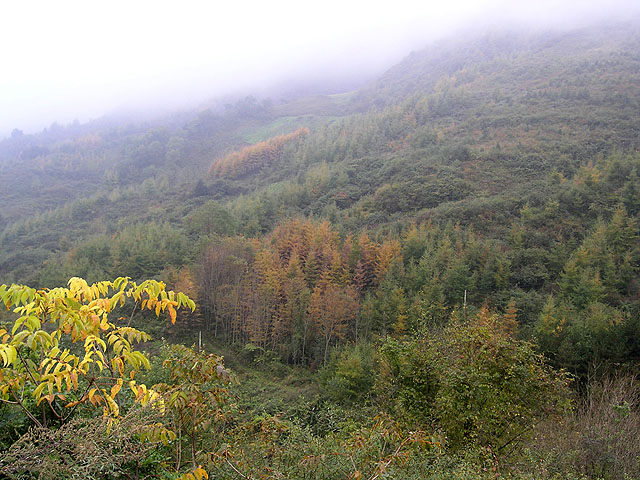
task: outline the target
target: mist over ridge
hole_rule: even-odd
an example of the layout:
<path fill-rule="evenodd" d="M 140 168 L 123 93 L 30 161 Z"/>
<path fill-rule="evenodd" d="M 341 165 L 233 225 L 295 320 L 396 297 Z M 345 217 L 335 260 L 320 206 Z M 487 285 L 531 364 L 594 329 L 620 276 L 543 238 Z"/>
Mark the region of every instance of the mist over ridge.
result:
<path fill-rule="evenodd" d="M 351 89 L 370 81 L 414 50 L 420 50 L 438 40 L 474 35 L 506 28 L 517 30 L 569 29 L 604 21 L 627 19 L 640 13 L 640 5 L 633 1 L 541 2 L 472 1 L 459 0 L 443 6 L 429 1 L 418 7 L 412 2 L 396 2 L 392 8 L 357 2 L 344 5 L 337 1 L 308 6 L 302 12 L 293 2 L 283 1 L 268 6 L 252 4 L 214 9 L 200 2 L 188 2 L 181 7 L 140 2 L 133 6 L 118 2 L 97 12 L 94 7 L 78 2 L 56 6 L 41 2 L 11 6 L 6 17 L 13 20 L 0 35 L 0 40 L 11 48 L 6 51 L 4 75 L 0 79 L 0 136 L 8 135 L 14 127 L 31 134 L 53 123 L 67 124 L 78 118 L 82 122 L 113 112 L 147 111 L 151 114 L 198 106 L 215 97 L 253 95 L 266 96 L 302 88 L 314 93 L 333 93 L 343 88 Z"/>

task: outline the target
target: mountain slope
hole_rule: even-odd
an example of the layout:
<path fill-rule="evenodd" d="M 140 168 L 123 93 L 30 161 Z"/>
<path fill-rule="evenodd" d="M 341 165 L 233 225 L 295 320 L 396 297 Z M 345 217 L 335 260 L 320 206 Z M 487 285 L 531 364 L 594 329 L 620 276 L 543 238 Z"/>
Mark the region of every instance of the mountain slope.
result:
<path fill-rule="evenodd" d="M 127 223 L 165 222 L 183 235 L 199 236 L 188 221 L 207 200 L 216 199 L 233 216 L 238 233 L 257 234 L 268 232 L 285 217 L 302 214 L 328 217 L 350 231 L 426 218 L 461 221 L 493 235 L 503 236 L 526 204 L 543 206 L 555 187 L 549 185 L 549 178 L 569 179 L 617 150 L 632 151 L 638 148 L 640 89 L 640 36 L 637 23 L 587 28 L 567 33 L 493 34 L 478 38 L 446 41 L 409 56 L 368 87 L 347 95 L 301 99 L 280 106 L 247 98 L 219 113 L 210 110 L 161 119 L 151 125 L 100 124 L 51 129 L 39 135 L 10 138 L 0 145 L 3 201 L 0 270 L 9 279 L 35 279 L 38 266 L 95 236 L 117 234 Z M 281 152 L 276 160 L 236 178 L 214 178 L 205 174 L 212 162 L 238 148 L 301 128 L 309 126 L 312 135 Z"/>

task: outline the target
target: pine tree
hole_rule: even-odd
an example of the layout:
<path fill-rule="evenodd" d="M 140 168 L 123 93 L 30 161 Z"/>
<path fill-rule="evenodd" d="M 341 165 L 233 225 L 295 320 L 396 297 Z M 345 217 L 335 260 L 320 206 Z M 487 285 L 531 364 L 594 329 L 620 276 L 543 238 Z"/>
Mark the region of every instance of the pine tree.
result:
<path fill-rule="evenodd" d="M 516 336 L 518 329 L 517 310 L 515 299 L 511 298 L 508 304 L 504 314 L 502 318 L 502 327 L 509 335 Z"/>

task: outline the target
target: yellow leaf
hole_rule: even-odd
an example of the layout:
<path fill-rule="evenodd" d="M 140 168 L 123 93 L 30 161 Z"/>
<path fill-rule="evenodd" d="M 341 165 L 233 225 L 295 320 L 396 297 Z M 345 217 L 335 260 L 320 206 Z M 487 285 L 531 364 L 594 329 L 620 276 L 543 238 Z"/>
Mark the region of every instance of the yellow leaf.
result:
<path fill-rule="evenodd" d="M 35 398 L 39 398 L 47 384 L 48 383 L 42 383 L 34 390 L 33 395 Z"/>
<path fill-rule="evenodd" d="M 119 383 L 112 386 L 111 391 L 111 397 L 114 398 L 120 390 L 122 386 L 122 381 L 123 380 L 119 379 Z"/>
<path fill-rule="evenodd" d="M 105 392 L 105 397 L 104 397 L 108 405 L 108 407 L 112 414 L 117 417 L 119 414 L 119 408 L 117 404 L 113 399 L 113 398 L 108 395 L 107 396 Z"/>
<path fill-rule="evenodd" d="M 207 479 L 209 478 L 207 472 L 200 466 L 193 471 L 193 473 L 197 480 Z"/>
<path fill-rule="evenodd" d="M 43 395 L 38 401 L 37 404 L 38 406 L 42 401 L 46 399 L 49 403 L 52 403 L 55 397 L 55 395 L 53 394 Z"/>

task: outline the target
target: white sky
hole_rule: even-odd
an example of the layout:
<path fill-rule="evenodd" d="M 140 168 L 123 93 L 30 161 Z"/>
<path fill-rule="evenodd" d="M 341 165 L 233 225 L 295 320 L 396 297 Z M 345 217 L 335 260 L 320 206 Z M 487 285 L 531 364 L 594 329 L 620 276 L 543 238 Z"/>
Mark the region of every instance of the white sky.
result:
<path fill-rule="evenodd" d="M 555 26 L 564 22 L 584 22 L 616 13 L 625 16 L 640 13 L 640 0 L 535 0 L 424 0 L 420 1 L 398 0 L 374 1 L 324 0 L 317 2 L 297 0 L 227 1 L 67 0 L 15 0 L 0 3 L 0 138 L 14 127 L 30 132 L 57 121 L 64 124 L 76 118 L 84 121 L 121 107 L 162 106 L 175 107 L 236 89 L 274 82 L 296 74 L 340 70 L 355 73 L 360 71 L 373 72 L 398 61 L 411 50 L 421 48 L 435 39 L 471 26 L 524 22 L 545 26 Z"/>

